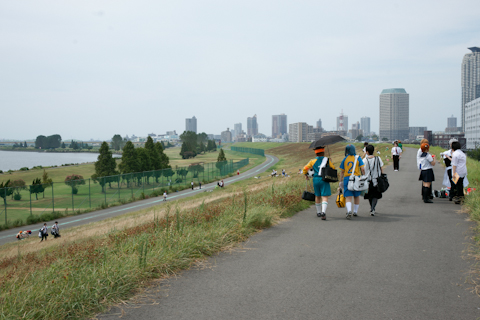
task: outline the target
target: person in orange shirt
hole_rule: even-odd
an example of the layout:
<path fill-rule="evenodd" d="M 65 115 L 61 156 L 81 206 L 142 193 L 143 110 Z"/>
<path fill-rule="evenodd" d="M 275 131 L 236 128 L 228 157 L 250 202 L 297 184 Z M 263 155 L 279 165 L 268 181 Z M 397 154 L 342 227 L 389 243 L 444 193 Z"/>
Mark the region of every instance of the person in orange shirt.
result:
<path fill-rule="evenodd" d="M 322 180 L 321 172 L 322 168 L 328 164 L 332 169 L 335 169 L 334 165 L 327 156 L 325 158 L 325 151 L 324 147 L 320 147 L 315 149 L 316 158 L 309 161 L 309 163 L 304 167 L 303 172 L 306 176 L 306 180 L 309 180 L 308 171 L 312 168 L 314 172 L 313 177 L 313 182 L 315 193 L 315 204 L 318 218 L 320 216 L 322 220 L 326 220 L 326 211 L 328 204 L 328 198 L 331 194 L 330 183 Z"/>

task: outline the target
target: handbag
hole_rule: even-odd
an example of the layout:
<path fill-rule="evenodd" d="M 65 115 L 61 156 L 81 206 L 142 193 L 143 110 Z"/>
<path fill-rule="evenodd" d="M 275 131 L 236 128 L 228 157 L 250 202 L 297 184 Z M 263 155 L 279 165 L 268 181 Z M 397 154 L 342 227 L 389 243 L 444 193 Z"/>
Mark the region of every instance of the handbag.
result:
<path fill-rule="evenodd" d="M 389 183 L 388 181 L 387 174 L 381 173 L 377 179 L 377 189 L 380 193 L 384 193 L 389 187 Z M 375 163 L 377 166 L 378 160 L 378 158 Z"/>
<path fill-rule="evenodd" d="M 355 176 L 354 173 L 355 175 L 356 164 L 358 160 L 358 156 L 355 156 L 354 165 L 352 170 L 352 174 L 349 178 L 347 189 L 351 191 L 360 191 L 367 190 L 369 185 L 368 180 L 368 176 L 364 175 L 360 176 Z"/>
<path fill-rule="evenodd" d="M 302 199 L 308 201 L 315 201 L 315 194 L 308 191 L 307 189 L 308 185 L 308 180 L 306 183 L 306 187 L 305 191 L 303 191 L 302 195 Z"/>
<path fill-rule="evenodd" d="M 339 193 L 336 198 L 336 203 L 338 208 L 344 208 L 346 204 L 346 200 L 342 192 L 342 188 L 341 190 L 340 188 Z"/>
<path fill-rule="evenodd" d="M 327 159 L 327 161 L 326 165 L 322 168 L 321 173 L 322 180 L 325 182 L 338 182 L 338 177 L 337 170 L 330 167 L 329 163 L 329 159 Z"/>

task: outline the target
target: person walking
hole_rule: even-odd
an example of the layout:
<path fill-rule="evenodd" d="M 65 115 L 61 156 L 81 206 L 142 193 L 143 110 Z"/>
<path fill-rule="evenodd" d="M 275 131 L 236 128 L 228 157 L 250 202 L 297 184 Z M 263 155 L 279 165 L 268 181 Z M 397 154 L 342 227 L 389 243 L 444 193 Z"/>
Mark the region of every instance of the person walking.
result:
<path fill-rule="evenodd" d="M 194 190 L 194 183 L 192 180 L 191 185 L 191 189 Z"/>
<path fill-rule="evenodd" d="M 46 242 L 47 240 L 48 234 L 48 230 L 47 223 L 44 223 L 44 225 L 40 230 L 41 235 L 41 239 L 40 243 L 41 242 L 45 239 Z"/>
<path fill-rule="evenodd" d="M 431 192 L 431 184 L 435 179 L 433 170 L 433 166 L 435 166 L 435 157 L 429 153 L 430 145 L 424 142 L 421 146 L 422 153 L 420 157 L 420 165 L 421 173 L 419 178 L 422 182 L 422 191 L 423 199 L 424 203 L 434 203 L 430 198 Z"/>
<path fill-rule="evenodd" d="M 198 183 L 199 185 L 199 189 L 201 189 L 201 183 L 200 179 Z"/>
<path fill-rule="evenodd" d="M 452 143 L 459 140 L 452 138 L 449 142 L 450 149 L 440 154 L 442 157 L 445 164 L 445 171 L 444 175 L 443 184 L 445 187 L 450 188 L 449 193 L 448 191 L 449 201 L 452 201 L 455 195 L 455 185 L 452 180 L 452 166 L 451 164 L 453 152 L 452 147 Z"/>
<path fill-rule="evenodd" d="M 59 234 L 59 230 L 58 221 L 55 221 L 55 223 L 51 228 L 52 236 L 53 234 L 54 238 L 61 237 L 60 232 Z"/>
<path fill-rule="evenodd" d="M 163 201 L 167 201 L 167 193 L 168 192 L 164 191 L 163 196 Z"/>
<path fill-rule="evenodd" d="M 303 170 L 307 181 L 309 180 L 308 172 L 310 169 L 314 169 L 313 182 L 314 189 L 315 195 L 315 204 L 317 215 L 317 217 L 321 217 L 322 220 L 326 220 L 326 211 L 328 204 L 328 198 L 331 194 L 330 183 L 323 181 L 321 173 L 322 169 L 328 164 L 332 169 L 335 169 L 334 165 L 331 160 L 327 157 L 325 157 L 325 147 L 319 147 L 313 150 L 316 154 L 316 158 L 309 161 Z"/>
<path fill-rule="evenodd" d="M 374 156 L 374 146 L 369 144 L 366 148 L 367 155 L 364 160 L 365 166 L 365 173 L 368 177 L 369 184 L 369 188 L 367 192 L 364 197 L 364 199 L 368 199 L 370 206 L 370 215 L 375 217 L 375 210 L 378 200 L 382 198 L 382 193 L 378 191 L 377 184 L 378 186 L 377 179 L 383 172 L 383 164 L 382 160 L 378 157 Z"/>
<path fill-rule="evenodd" d="M 391 151 L 393 162 L 394 167 L 394 171 L 399 171 L 399 161 L 401 156 L 402 150 L 398 145 L 398 143 L 396 140 L 394 143 L 394 147 L 392 147 Z"/>
<path fill-rule="evenodd" d="M 240 172 L 238 168 L 237 171 L 237 175 L 240 175 Z"/>
<path fill-rule="evenodd" d="M 357 216 L 360 202 L 361 191 L 348 190 L 348 183 L 350 176 L 359 176 L 365 173 L 364 168 L 364 164 L 361 158 L 356 155 L 356 151 L 354 145 L 348 144 L 345 149 L 345 157 L 340 164 L 340 168 L 341 172 L 339 181 L 340 181 L 339 187 L 343 190 L 344 195 L 346 199 L 346 206 L 347 210 L 346 217 L 347 219 L 351 219 L 352 215 L 352 203 L 354 201 L 353 216 Z"/>
<path fill-rule="evenodd" d="M 467 174 L 466 156 L 461 149 L 461 145 L 459 141 L 452 142 L 452 148 L 454 151 L 452 157 L 452 181 L 454 182 L 455 194 L 455 204 L 462 204 L 464 200 L 464 180 Z"/>

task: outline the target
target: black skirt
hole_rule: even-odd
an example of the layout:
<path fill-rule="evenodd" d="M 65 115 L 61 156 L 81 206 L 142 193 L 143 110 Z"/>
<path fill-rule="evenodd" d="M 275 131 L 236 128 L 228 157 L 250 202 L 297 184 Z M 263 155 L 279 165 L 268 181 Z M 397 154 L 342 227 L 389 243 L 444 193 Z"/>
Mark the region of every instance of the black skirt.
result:
<path fill-rule="evenodd" d="M 419 180 L 425 182 L 431 182 L 435 181 L 435 179 L 433 169 L 429 168 L 431 169 L 423 170 L 422 169 L 419 177 Z"/>
<path fill-rule="evenodd" d="M 371 199 L 375 198 L 380 199 L 382 198 L 382 193 L 379 192 L 377 187 L 375 186 L 373 186 L 373 182 L 371 181 L 370 180 L 368 192 L 364 195 L 364 199 Z"/>

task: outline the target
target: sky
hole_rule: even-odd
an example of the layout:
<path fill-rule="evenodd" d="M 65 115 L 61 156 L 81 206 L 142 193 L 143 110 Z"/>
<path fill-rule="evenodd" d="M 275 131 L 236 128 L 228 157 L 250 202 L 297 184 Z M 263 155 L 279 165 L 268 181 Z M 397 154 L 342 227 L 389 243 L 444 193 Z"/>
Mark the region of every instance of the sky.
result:
<path fill-rule="evenodd" d="M 306 122 L 313 126 L 319 118 L 326 130 L 334 130 L 340 111 L 349 117 L 349 126 L 364 116 L 371 117 L 371 130 L 378 132 L 379 118 L 379 94 L 385 88 L 404 88 L 410 96 L 410 126 L 427 126 L 429 130 L 442 131 L 447 125 L 447 117 L 456 116 L 460 127 L 461 97 L 461 62 L 469 47 L 480 46 L 480 0 L 333 1 L 159 1 L 86 0 L 80 1 L 0 1 L 0 139 L 30 139 L 40 135 L 60 134 L 63 139 L 109 139 L 115 134 L 145 136 L 149 133 L 161 134 L 175 129 L 179 134 L 185 130 L 185 118 L 197 117 L 197 131 L 218 134 L 240 121 L 246 130 L 247 117 L 257 114 L 260 133 L 271 135 L 272 115 L 286 113 L 289 123 Z"/>

